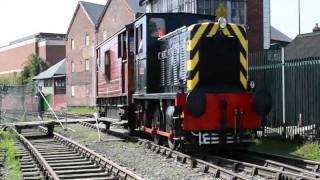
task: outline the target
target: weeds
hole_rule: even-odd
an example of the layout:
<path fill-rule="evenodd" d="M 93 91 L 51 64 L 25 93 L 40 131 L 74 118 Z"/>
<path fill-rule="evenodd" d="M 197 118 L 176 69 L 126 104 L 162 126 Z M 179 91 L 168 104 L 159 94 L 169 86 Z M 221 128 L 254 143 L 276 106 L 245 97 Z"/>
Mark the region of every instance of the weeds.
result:
<path fill-rule="evenodd" d="M 6 159 L 5 166 L 7 170 L 7 179 L 14 180 L 20 180 L 21 178 L 21 174 L 19 161 L 16 158 L 16 150 L 14 146 L 14 141 L 15 143 L 16 138 L 12 133 L 0 131 L 0 148 L 6 149 Z"/>

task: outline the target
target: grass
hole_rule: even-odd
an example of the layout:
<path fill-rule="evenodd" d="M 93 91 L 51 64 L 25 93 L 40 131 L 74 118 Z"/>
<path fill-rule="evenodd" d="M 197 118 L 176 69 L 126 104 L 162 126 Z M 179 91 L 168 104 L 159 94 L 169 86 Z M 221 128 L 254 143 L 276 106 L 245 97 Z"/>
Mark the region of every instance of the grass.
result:
<path fill-rule="evenodd" d="M 249 147 L 249 150 L 261 152 L 269 153 L 288 156 L 294 156 L 302 158 L 311 160 L 320 161 L 320 146 L 319 144 L 311 143 L 307 143 L 303 144 L 291 141 L 284 140 L 264 139 L 258 139 L 260 140 L 256 140 L 255 144 L 253 146 Z"/>
<path fill-rule="evenodd" d="M 0 148 L 3 148 L 7 150 L 6 153 L 6 159 L 5 166 L 8 171 L 8 175 L 7 179 L 13 180 L 17 180 L 22 179 L 21 176 L 20 166 L 19 162 L 16 158 L 16 150 L 14 146 L 14 142 L 16 139 L 16 137 L 12 134 L 8 132 L 6 132 L 0 131 Z"/>
<path fill-rule="evenodd" d="M 68 107 L 68 111 L 69 113 L 82 114 L 92 114 L 97 111 L 93 108 L 89 107 Z"/>
<path fill-rule="evenodd" d="M 9 74 L 11 75 L 6 75 L 0 76 L 0 84 L 13 85 L 20 85 L 22 84 L 21 77 L 19 74 Z"/>

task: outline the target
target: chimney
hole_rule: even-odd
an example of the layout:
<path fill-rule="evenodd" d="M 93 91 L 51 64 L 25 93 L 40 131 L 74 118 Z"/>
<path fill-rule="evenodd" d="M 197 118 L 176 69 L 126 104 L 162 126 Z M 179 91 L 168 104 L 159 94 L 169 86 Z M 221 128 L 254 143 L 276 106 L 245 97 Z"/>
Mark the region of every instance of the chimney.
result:
<path fill-rule="evenodd" d="M 313 32 L 319 32 L 320 30 L 319 24 L 317 22 L 314 28 L 313 27 Z"/>

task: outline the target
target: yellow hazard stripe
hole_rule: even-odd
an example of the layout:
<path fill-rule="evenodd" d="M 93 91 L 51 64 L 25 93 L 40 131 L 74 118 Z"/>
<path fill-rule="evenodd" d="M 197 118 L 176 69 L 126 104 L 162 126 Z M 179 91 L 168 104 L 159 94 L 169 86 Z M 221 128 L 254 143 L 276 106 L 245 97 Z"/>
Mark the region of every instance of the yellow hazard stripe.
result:
<path fill-rule="evenodd" d="M 247 72 L 248 69 L 248 65 L 246 57 L 240 52 L 240 61 L 242 65 Z"/>
<path fill-rule="evenodd" d="M 199 61 L 199 52 L 198 50 L 194 57 L 190 60 L 187 61 L 187 71 L 191 71 L 194 70 L 194 69 Z"/>
<path fill-rule="evenodd" d="M 190 25 L 188 28 L 188 31 L 192 31 L 196 24 L 192 24 L 194 25 Z"/>
<path fill-rule="evenodd" d="M 244 88 L 245 89 L 247 89 L 247 79 L 240 70 L 240 81 Z"/>
<path fill-rule="evenodd" d="M 239 29 L 239 27 L 235 24 L 230 24 L 231 27 L 235 33 L 239 40 L 241 44 L 245 51 L 247 51 L 247 42 L 244 36 Z"/>
<path fill-rule="evenodd" d="M 193 37 L 190 37 L 193 39 L 189 40 L 187 47 L 187 50 L 190 51 L 194 49 L 194 48 L 197 44 L 199 40 L 202 36 L 206 29 L 209 23 L 205 23 L 201 24 L 201 25 Z"/>
<path fill-rule="evenodd" d="M 213 27 L 211 29 L 208 35 L 210 36 L 214 36 L 217 32 L 219 28 L 219 24 L 217 23 L 215 23 Z"/>
<path fill-rule="evenodd" d="M 198 83 L 199 79 L 199 73 L 198 71 L 192 80 L 187 80 L 187 90 L 189 91 L 193 90 Z"/>
<path fill-rule="evenodd" d="M 224 28 L 223 30 L 223 34 L 227 36 L 230 36 L 231 34 L 227 28 Z"/>

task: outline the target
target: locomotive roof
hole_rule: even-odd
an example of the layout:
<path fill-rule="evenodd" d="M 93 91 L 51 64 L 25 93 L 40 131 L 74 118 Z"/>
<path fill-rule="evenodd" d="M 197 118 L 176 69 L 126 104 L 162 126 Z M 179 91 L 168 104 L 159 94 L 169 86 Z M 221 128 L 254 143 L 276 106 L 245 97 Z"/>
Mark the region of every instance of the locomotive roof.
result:
<path fill-rule="evenodd" d="M 135 22 L 139 20 L 145 16 L 158 16 L 162 17 L 169 16 L 167 17 L 172 16 L 183 16 L 183 15 L 187 16 L 202 17 L 200 16 L 205 17 L 213 17 L 214 20 L 215 18 L 215 16 L 209 15 L 197 14 L 191 13 L 177 12 L 179 13 L 174 12 L 176 13 L 145 13 L 140 16 L 134 21 L 132 22 Z"/>

